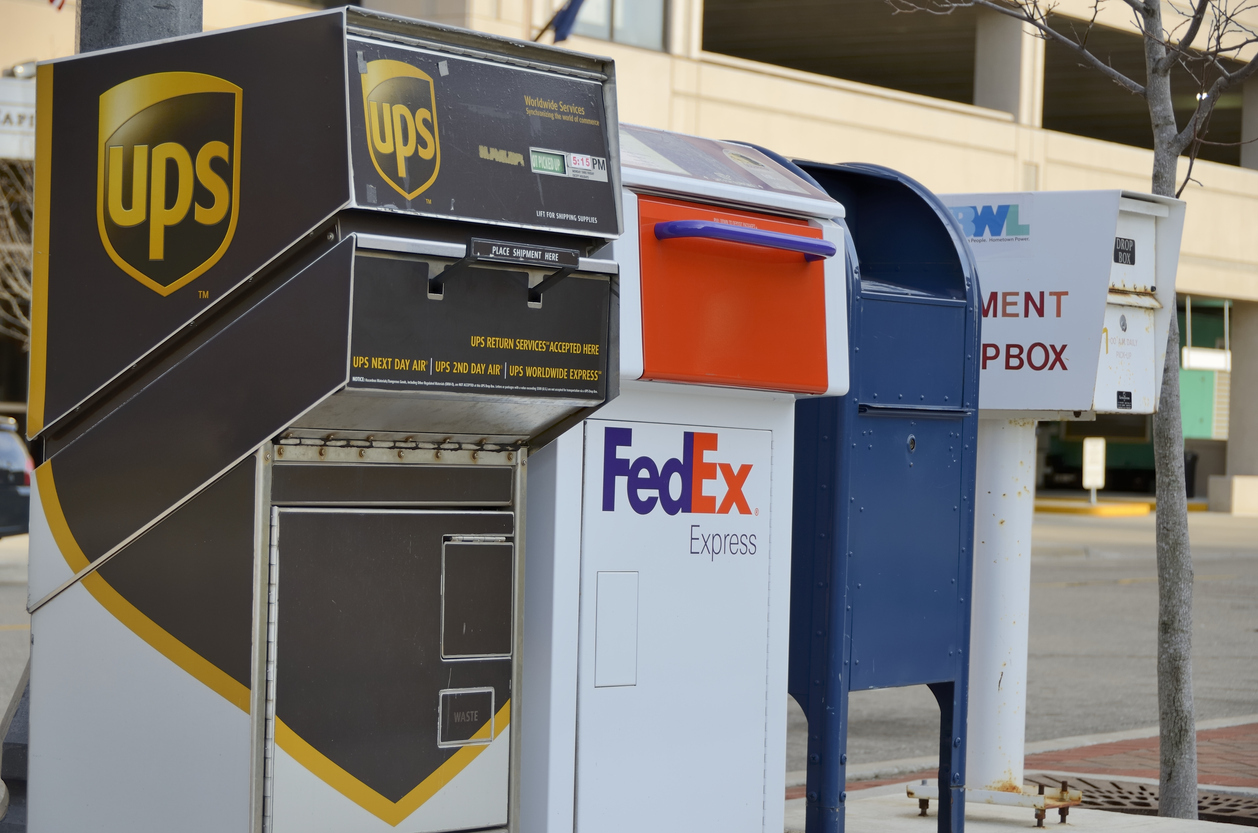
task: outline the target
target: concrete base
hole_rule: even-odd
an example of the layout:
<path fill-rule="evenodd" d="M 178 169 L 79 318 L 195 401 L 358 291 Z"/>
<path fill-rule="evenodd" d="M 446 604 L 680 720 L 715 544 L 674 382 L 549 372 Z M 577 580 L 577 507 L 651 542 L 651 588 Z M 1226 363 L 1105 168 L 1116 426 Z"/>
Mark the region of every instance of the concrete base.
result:
<path fill-rule="evenodd" d="M 1240 516 L 1258 517 L 1258 475 L 1235 475 L 1225 476 L 1211 475 L 1209 479 L 1209 509 L 1213 512 L 1222 512 Z"/>

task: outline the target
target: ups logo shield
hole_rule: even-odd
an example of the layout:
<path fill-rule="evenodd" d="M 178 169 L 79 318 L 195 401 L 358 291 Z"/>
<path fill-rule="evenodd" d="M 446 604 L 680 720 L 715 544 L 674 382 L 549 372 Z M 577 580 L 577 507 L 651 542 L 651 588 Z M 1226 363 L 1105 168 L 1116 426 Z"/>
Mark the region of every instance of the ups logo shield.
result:
<path fill-rule="evenodd" d="M 240 168 L 241 88 L 217 77 L 193 72 L 165 72 L 136 77 L 101 94 L 99 116 L 97 221 L 102 242 L 112 261 L 126 273 L 162 296 L 168 296 L 210 269 L 226 252 L 237 226 Z"/>
<path fill-rule="evenodd" d="M 382 59 L 369 62 L 361 76 L 368 148 L 375 169 L 386 182 L 407 200 L 415 199 L 437 179 L 440 163 L 440 150 L 436 114 L 434 85 L 431 77 L 417 68 L 400 61 Z"/>

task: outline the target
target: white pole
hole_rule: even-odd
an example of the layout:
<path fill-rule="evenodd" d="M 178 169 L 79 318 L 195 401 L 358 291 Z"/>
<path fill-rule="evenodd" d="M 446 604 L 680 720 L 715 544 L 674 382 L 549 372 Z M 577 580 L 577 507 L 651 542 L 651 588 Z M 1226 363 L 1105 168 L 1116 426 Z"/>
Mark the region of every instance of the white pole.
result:
<path fill-rule="evenodd" d="M 1023 783 L 1032 525 L 1034 507 L 1036 460 L 1036 420 L 983 419 L 980 413 L 977 454 L 976 522 L 969 679 L 967 790 L 1019 791 Z"/>

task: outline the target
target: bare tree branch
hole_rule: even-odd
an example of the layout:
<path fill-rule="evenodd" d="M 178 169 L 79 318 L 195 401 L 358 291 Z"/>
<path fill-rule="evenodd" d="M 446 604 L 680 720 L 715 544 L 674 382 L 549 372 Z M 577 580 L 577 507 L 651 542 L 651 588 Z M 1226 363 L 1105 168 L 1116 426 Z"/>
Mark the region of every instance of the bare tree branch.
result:
<path fill-rule="evenodd" d="M 29 349 L 30 327 L 31 276 L 32 272 L 33 168 L 32 162 L 0 159 L 0 335 L 8 336 L 21 343 L 25 349 Z"/>
<path fill-rule="evenodd" d="M 1203 124 L 1207 122 L 1220 96 L 1230 89 L 1243 83 L 1258 72 L 1258 56 L 1235 72 L 1229 74 L 1216 58 L 1211 61 L 1220 70 L 1221 74 L 1199 100 L 1198 104 L 1185 127 L 1176 135 L 1172 146 L 1177 156 L 1185 150 L 1198 134 L 1204 135 Z"/>
<path fill-rule="evenodd" d="M 1207 10 L 1211 7 L 1211 0 L 1197 0 L 1197 5 L 1191 16 L 1187 32 L 1175 43 L 1167 43 L 1168 50 L 1172 50 L 1178 55 L 1185 55 L 1191 47 L 1199 32 Z M 1174 59 L 1169 54 L 1163 62 L 1165 66 L 1159 66 L 1160 71 L 1169 71 Z"/>
<path fill-rule="evenodd" d="M 1101 60 L 1086 48 L 1086 32 L 1082 43 L 1065 36 L 1048 24 L 1047 19 L 1056 5 L 1041 9 L 1036 0 L 1023 0 L 1015 7 L 991 0 L 885 0 L 890 7 L 898 13 L 925 12 L 941 15 L 949 14 L 960 8 L 986 8 L 1016 19 L 1033 27 L 1042 38 L 1061 44 L 1070 49 L 1089 66 L 1099 71 L 1121 87 L 1136 95 L 1145 96 L 1145 87 L 1123 74 Z M 1142 8 L 1137 0 L 1124 0 L 1135 8 Z M 1099 12 L 1099 0 L 1094 5 L 1093 22 Z M 1088 32 L 1093 27 L 1089 23 Z"/>

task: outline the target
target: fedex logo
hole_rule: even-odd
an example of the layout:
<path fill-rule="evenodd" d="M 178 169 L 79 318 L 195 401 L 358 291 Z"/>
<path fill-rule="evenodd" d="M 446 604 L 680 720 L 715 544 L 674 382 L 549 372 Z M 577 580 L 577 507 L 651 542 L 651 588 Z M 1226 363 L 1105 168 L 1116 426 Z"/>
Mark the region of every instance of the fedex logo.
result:
<path fill-rule="evenodd" d="M 605 427 L 602 508 L 606 512 L 616 511 L 617 480 L 623 478 L 629 504 L 638 515 L 650 514 L 658 504 L 666 513 L 727 514 L 734 510 L 743 515 L 753 515 L 743 490 L 753 466 L 749 464 L 734 465 L 722 462 L 708 462 L 706 454 L 718 450 L 718 433 L 684 432 L 681 455 L 664 461 L 662 465 L 646 455 L 632 459 L 628 451 L 632 445 L 632 428 Z M 719 480 L 725 490 L 719 501 L 715 494 L 708 493 L 708 483 Z"/>
<path fill-rule="evenodd" d="M 1031 227 L 1029 223 L 1020 223 L 1018 204 L 1010 204 L 995 206 L 954 206 L 949 209 L 960 223 L 966 236 L 970 238 L 983 238 L 988 235 L 992 238 L 1029 236 Z"/>

